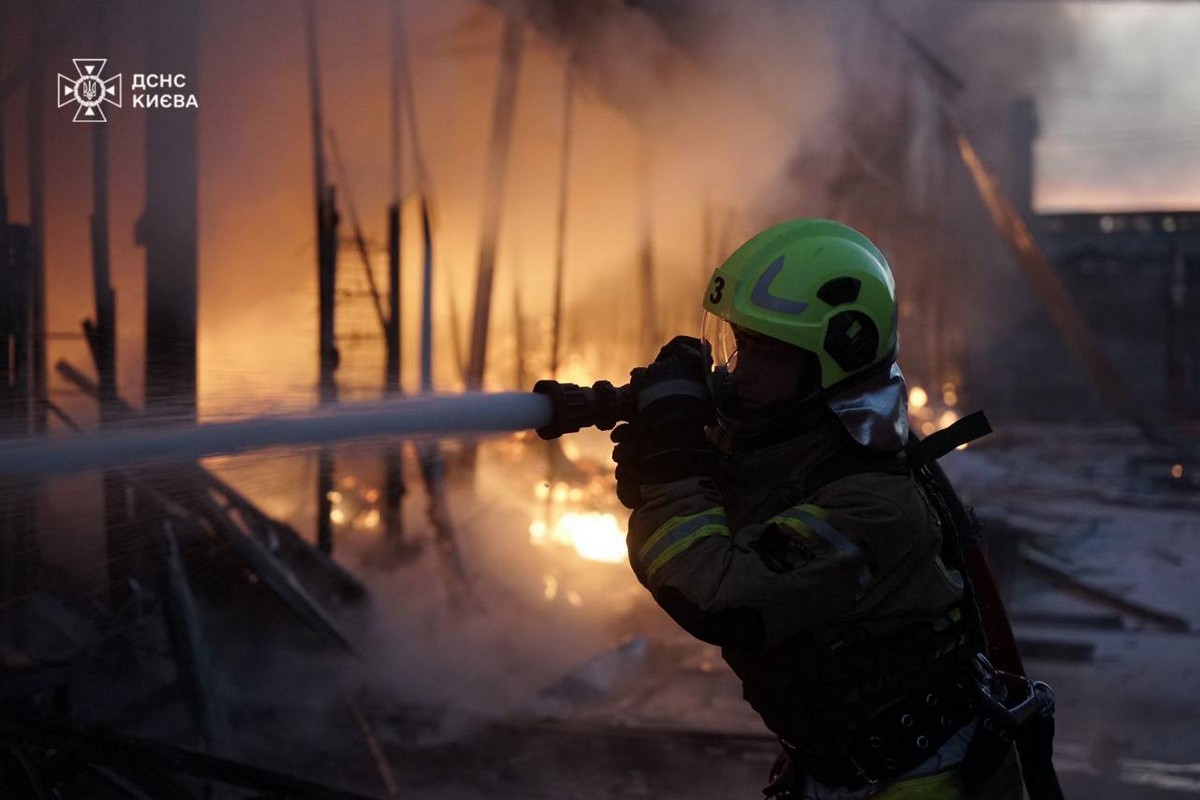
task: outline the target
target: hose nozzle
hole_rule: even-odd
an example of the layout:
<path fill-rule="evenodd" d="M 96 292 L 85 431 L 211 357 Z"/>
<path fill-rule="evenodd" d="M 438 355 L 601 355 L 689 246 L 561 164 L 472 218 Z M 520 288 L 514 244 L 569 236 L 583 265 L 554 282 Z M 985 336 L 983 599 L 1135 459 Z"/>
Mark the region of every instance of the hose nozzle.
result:
<path fill-rule="evenodd" d="M 577 432 L 585 427 L 596 427 L 602 430 L 610 430 L 617 422 L 631 420 L 635 409 L 632 391 L 628 385 L 615 388 L 609 381 L 598 381 L 589 387 L 546 379 L 537 381 L 532 392 L 544 395 L 551 400 L 553 411 L 551 423 L 535 430 L 543 440 L 556 439 L 564 434 Z"/>

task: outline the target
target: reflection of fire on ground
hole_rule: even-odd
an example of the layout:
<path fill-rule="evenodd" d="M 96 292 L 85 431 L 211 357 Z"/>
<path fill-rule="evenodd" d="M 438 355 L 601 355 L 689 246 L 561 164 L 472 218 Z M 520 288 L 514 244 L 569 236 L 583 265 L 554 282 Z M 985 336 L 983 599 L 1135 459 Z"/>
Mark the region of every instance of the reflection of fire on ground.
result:
<path fill-rule="evenodd" d="M 380 527 L 382 516 L 380 506 L 380 491 L 375 487 L 363 484 L 353 475 L 345 475 L 337 484 L 339 488 L 328 492 L 328 498 L 331 504 L 330 521 L 336 526 L 345 526 L 353 530 L 362 530 L 373 531 Z"/>
<path fill-rule="evenodd" d="M 587 452 L 573 439 L 543 442 L 531 434 L 520 434 L 492 446 L 493 461 L 488 467 L 497 470 L 492 479 L 505 481 L 504 495 L 527 508 L 528 520 L 526 538 L 542 568 L 542 595 L 547 602 L 563 601 L 574 607 L 584 606 L 587 585 L 595 588 L 617 581 L 627 585 L 632 578 L 627 569 L 624 512 L 616 500 L 613 466 L 606 454 Z"/>
<path fill-rule="evenodd" d="M 558 452 L 548 457 L 567 464 L 567 471 L 559 468 L 556 473 L 568 472 L 569 478 L 539 481 L 534 488 L 535 512 L 529 528 L 530 541 L 539 546 L 568 546 L 584 559 L 617 564 L 626 561 L 625 533 L 615 514 L 608 511 L 612 504 L 615 490 L 611 473 L 597 469 L 598 465 L 584 460 L 579 448 L 566 441 Z M 588 469 L 580 468 L 582 462 Z"/>

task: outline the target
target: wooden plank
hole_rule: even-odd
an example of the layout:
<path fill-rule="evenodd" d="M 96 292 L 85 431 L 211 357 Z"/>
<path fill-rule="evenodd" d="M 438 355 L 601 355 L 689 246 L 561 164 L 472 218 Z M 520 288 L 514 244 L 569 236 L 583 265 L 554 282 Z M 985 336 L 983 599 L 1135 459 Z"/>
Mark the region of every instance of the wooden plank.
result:
<path fill-rule="evenodd" d="M 1097 605 L 1154 625 L 1167 631 L 1178 633 L 1188 632 L 1190 628 L 1187 620 L 1177 615 L 1155 609 L 1124 597 L 1108 590 L 1090 584 L 1071 574 L 1047 555 L 1027 546 L 1021 546 L 1019 550 L 1021 567 L 1026 571 L 1048 582 L 1056 588 Z"/>
<path fill-rule="evenodd" d="M 165 566 L 163 577 L 163 617 L 176 667 L 178 683 L 194 722 L 209 752 L 218 753 L 225 751 L 227 744 L 227 735 L 223 712 L 215 685 L 215 675 L 211 653 L 204 636 L 195 602 L 180 555 L 171 519 L 164 519 L 162 525 L 162 543 Z"/>

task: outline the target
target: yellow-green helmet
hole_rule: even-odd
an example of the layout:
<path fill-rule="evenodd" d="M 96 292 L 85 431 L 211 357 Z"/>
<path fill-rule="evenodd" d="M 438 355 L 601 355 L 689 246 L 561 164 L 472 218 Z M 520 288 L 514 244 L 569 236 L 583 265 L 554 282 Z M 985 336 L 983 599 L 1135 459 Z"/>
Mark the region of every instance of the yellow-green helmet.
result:
<path fill-rule="evenodd" d="M 711 275 L 702 306 L 708 313 L 739 327 L 815 353 L 821 366 L 821 389 L 826 390 L 895 360 L 897 343 L 897 310 L 894 279 L 884 256 L 864 235 L 845 225 L 824 219 L 797 219 L 769 227 L 742 245 Z M 718 366 L 722 360 L 721 354 L 713 353 Z"/>

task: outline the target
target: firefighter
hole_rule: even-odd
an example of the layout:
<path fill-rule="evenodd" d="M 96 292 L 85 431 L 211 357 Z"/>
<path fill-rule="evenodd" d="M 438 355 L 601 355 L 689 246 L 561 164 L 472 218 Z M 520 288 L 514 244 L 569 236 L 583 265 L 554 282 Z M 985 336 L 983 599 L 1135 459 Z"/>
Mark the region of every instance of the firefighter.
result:
<path fill-rule="evenodd" d="M 652 364 L 631 374 L 638 413 L 613 433 L 619 499 L 632 510 L 627 543 L 633 572 L 661 607 L 690 634 L 717 646 L 743 685 L 744 695 L 785 750 L 766 792 L 780 798 L 1021 798 L 1021 774 L 1009 732 L 981 716 L 978 626 L 965 602 L 963 573 L 944 548 L 946 521 L 902 457 L 909 442 L 906 385 L 897 363 L 897 309 L 894 280 L 884 257 L 864 235 L 834 221 L 807 219 L 778 224 L 751 238 L 714 272 L 705 293 L 703 338 L 675 337 Z"/>

